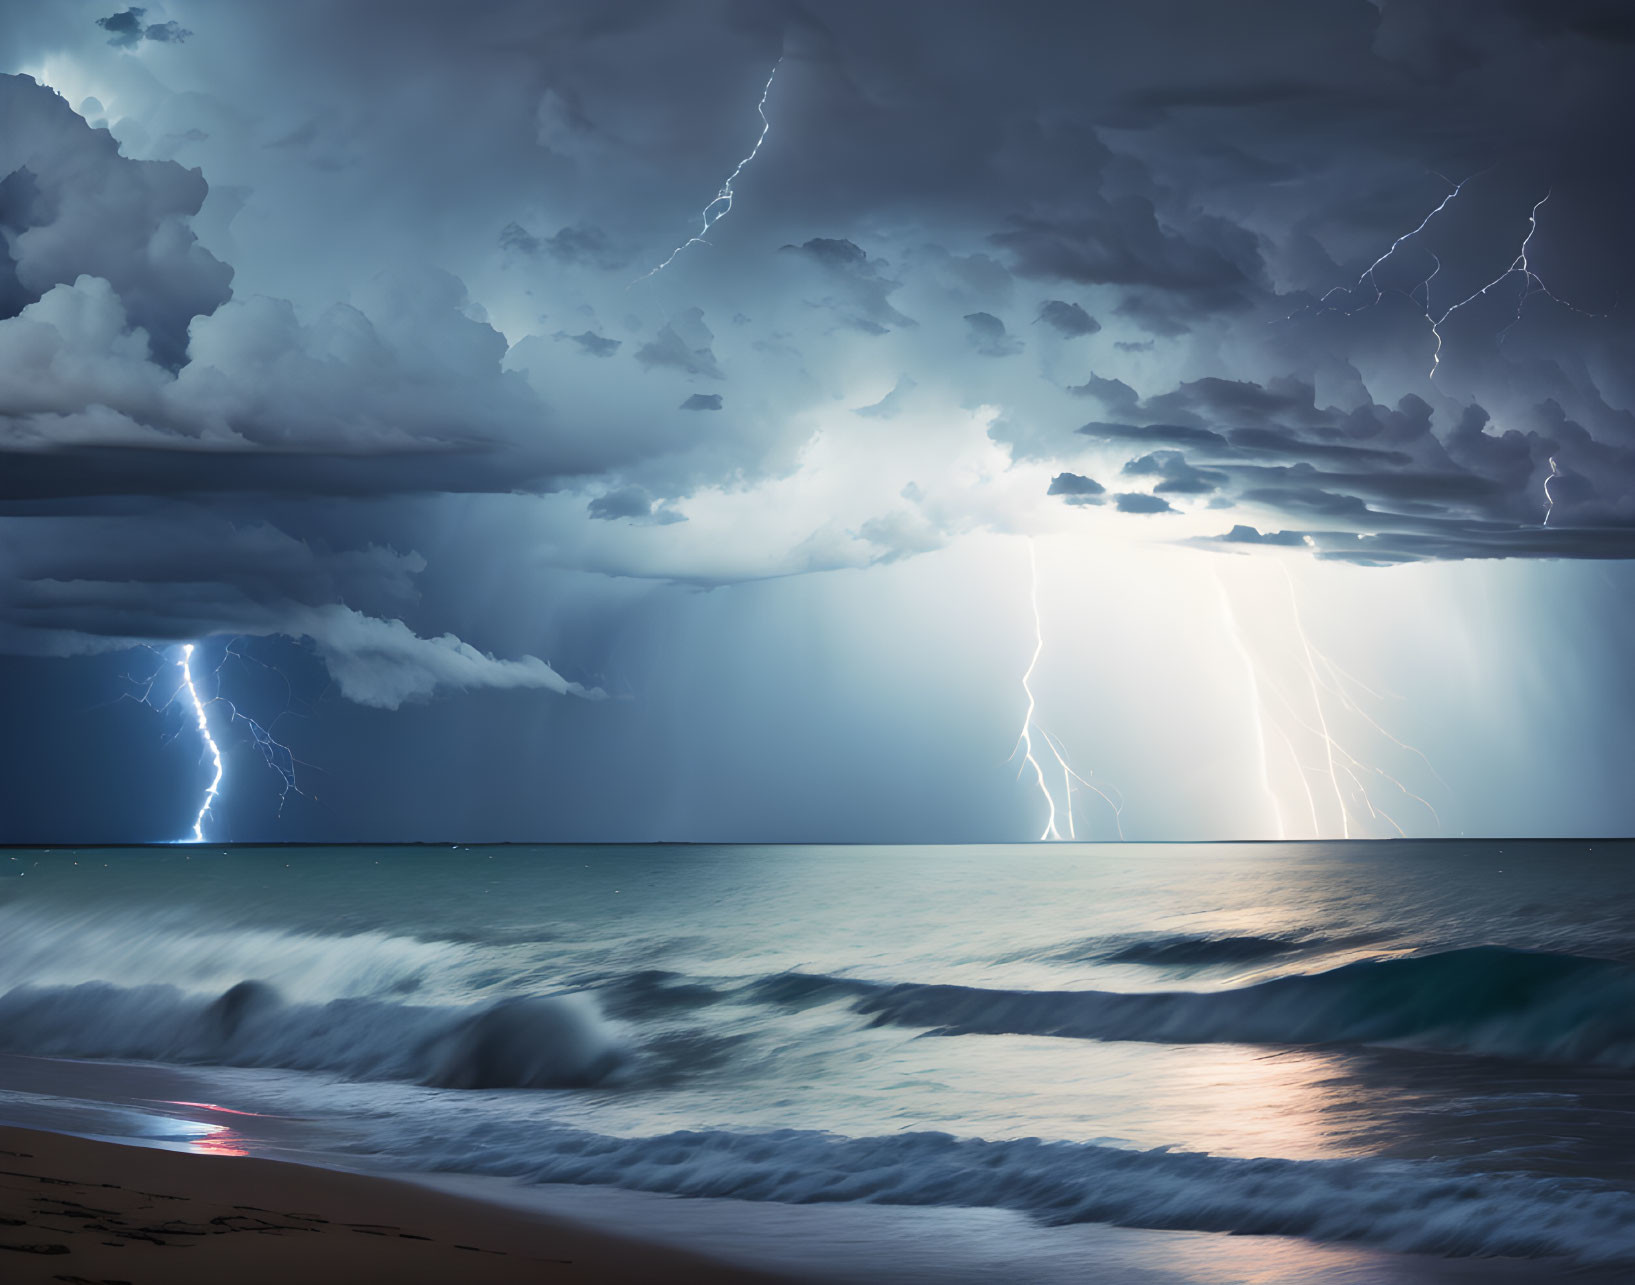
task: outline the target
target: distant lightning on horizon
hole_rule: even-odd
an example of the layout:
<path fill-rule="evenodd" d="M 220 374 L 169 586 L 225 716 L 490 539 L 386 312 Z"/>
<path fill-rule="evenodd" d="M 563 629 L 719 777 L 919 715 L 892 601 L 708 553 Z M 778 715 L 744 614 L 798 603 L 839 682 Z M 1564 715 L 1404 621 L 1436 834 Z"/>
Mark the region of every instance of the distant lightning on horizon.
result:
<path fill-rule="evenodd" d="M 1316 646 L 1306 630 L 1293 578 L 1283 566 L 1293 641 L 1288 653 L 1294 662 L 1293 690 L 1248 644 L 1224 583 L 1216 581 L 1228 628 L 1248 673 L 1260 758 L 1261 785 L 1269 799 L 1280 838 L 1288 836 L 1283 806 L 1273 785 L 1268 727 L 1277 734 L 1298 779 L 1315 838 L 1323 837 L 1325 828 L 1317 794 L 1332 794 L 1341 838 L 1354 838 L 1354 829 L 1382 821 L 1398 836 L 1406 837 L 1406 829 L 1384 803 L 1380 791 L 1424 809 L 1440 832 L 1441 820 L 1433 803 L 1385 769 L 1364 747 L 1339 727 L 1336 720 L 1348 716 L 1394 747 L 1418 759 L 1441 788 L 1447 786 L 1426 755 L 1388 730 L 1365 706 L 1365 699 L 1379 700 L 1380 694 L 1346 671 Z M 1306 744 L 1317 744 L 1319 762 L 1310 764 L 1295 743 L 1302 734 Z M 1268 693 L 1283 713 L 1280 719 L 1267 702 Z"/>
<path fill-rule="evenodd" d="M 733 185 L 743 171 L 756 157 L 769 132 L 770 123 L 765 110 L 772 85 L 781 62 L 781 58 L 774 66 L 764 86 L 757 108 L 762 124 L 760 132 L 750 150 L 737 164 L 713 198 L 702 211 L 702 224 L 698 233 L 690 237 L 675 248 L 668 257 L 632 284 L 649 279 L 666 269 L 684 250 L 696 244 L 707 244 L 706 237 L 712 227 L 731 211 L 735 194 Z"/>
<path fill-rule="evenodd" d="M 1044 648 L 1043 620 L 1039 604 L 1039 583 L 1036 550 L 1032 539 L 1027 542 L 1030 574 L 1030 602 L 1034 626 L 1035 646 L 1021 680 L 1026 703 L 1023 724 L 1011 757 L 1022 754 L 1019 776 L 1031 768 L 1046 805 L 1046 822 L 1039 841 L 1076 839 L 1076 825 L 1073 805 L 1074 783 L 1098 795 L 1111 809 L 1119 839 L 1123 839 L 1121 812 L 1122 803 L 1072 768 L 1059 739 L 1036 722 L 1037 703 L 1031 682 Z M 1060 813 L 1043 764 L 1035 754 L 1035 730 L 1049 753 L 1061 775 L 1064 792 Z M 1067 833 L 1063 836 L 1059 816 L 1064 813 Z"/>
<path fill-rule="evenodd" d="M 209 708 L 218 704 L 227 710 L 227 726 L 242 723 L 266 764 L 280 778 L 279 813 L 291 793 L 302 795 L 296 776 L 297 761 L 288 747 L 274 737 L 267 727 L 244 711 L 221 691 L 221 671 L 229 659 L 261 665 L 282 677 L 282 672 L 239 649 L 235 638 L 226 645 L 220 662 L 212 672 L 216 680 L 216 691 L 205 696 L 194 668 L 199 644 L 182 643 L 173 662 L 180 678 L 167 699 L 155 704 L 152 690 L 158 682 L 158 670 L 144 679 L 126 678 L 140 690 L 127 692 L 121 697 L 162 711 L 183 697 L 192 721 L 200 736 L 202 754 L 209 760 L 214 773 L 198 806 L 190 834 L 183 842 L 204 842 L 204 824 L 210 817 L 225 780 L 226 763 L 221 744 L 211 726 Z"/>
<path fill-rule="evenodd" d="M 204 795 L 193 826 L 192 837 L 195 842 L 203 842 L 203 825 L 219 790 L 224 774 L 224 767 L 221 752 L 210 730 L 204 704 L 197 689 L 192 672 L 191 662 L 195 647 L 191 642 L 182 645 L 179 663 L 182 674 L 182 687 L 188 695 L 201 737 L 214 765 L 214 776 Z"/>

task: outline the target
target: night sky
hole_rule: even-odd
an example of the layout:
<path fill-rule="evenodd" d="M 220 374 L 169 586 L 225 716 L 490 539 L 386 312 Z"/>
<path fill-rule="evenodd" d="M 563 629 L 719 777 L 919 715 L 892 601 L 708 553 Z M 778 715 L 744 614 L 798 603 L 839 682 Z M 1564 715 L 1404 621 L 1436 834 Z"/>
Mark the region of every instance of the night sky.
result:
<path fill-rule="evenodd" d="M 1147 4 L 651 0 L 98 4 L 70 1 L 0 8 L 0 840 L 161 842 L 188 836 L 213 771 L 181 680 L 183 643 L 225 771 L 206 839 L 1000 841 L 1067 835 L 1097 839 L 1631 833 L 1635 606 L 1635 9 L 1620 0 L 1156 0 Z"/>

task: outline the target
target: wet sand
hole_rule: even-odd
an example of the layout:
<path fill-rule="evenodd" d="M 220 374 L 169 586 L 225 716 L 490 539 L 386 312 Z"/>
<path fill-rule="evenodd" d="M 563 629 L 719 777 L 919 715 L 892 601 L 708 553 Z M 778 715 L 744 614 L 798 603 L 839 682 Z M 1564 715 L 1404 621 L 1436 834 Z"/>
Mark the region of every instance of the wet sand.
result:
<path fill-rule="evenodd" d="M 330 1282 L 704 1282 L 743 1285 L 776 1279 L 540 1215 L 397 1181 L 254 1158 L 193 1155 L 0 1126 L 0 1279 L 12 1285 L 36 1282 L 166 1285 L 302 1281 L 314 1285 Z"/>

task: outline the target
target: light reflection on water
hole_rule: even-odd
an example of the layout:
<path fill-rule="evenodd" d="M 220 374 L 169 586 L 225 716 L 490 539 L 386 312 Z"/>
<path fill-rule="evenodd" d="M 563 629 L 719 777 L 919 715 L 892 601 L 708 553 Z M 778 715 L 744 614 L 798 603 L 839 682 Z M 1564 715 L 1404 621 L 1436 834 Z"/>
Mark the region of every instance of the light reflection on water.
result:
<path fill-rule="evenodd" d="M 244 850 L 184 865 L 172 853 L 111 853 L 95 866 L 41 853 L 24 880 L 0 881 L 0 999 L 10 986 L 64 987 L 65 1009 L 96 999 L 101 1039 L 121 1015 L 107 988 L 163 986 L 140 1001 L 159 1012 L 194 1005 L 173 1046 L 129 1056 L 195 1063 L 185 1082 L 142 1092 L 167 1118 L 149 1134 L 201 1152 L 232 1155 L 290 1145 L 293 1117 L 308 1118 L 298 1145 L 412 1167 L 426 1133 L 459 1126 L 514 1140 L 518 1149 L 562 1126 L 623 1139 L 690 1130 L 816 1130 L 855 1139 L 930 1131 L 995 1141 L 1028 1138 L 1302 1161 L 1374 1156 L 1635 1183 L 1635 1077 L 1612 1066 L 1555 1067 L 1432 1049 L 1384 1049 L 1357 1044 L 1118 1041 L 1021 1034 L 955 1034 L 872 1020 L 848 991 L 787 1003 L 756 988 L 788 974 L 1024 992 L 1220 992 L 1360 962 L 1493 945 L 1635 961 L 1635 850 L 1603 844 L 1507 846 L 1501 873 L 1484 844 L 1143 846 L 961 849 Z M 588 991 L 628 1059 L 612 1077 L 587 1089 L 448 1091 L 410 1062 L 389 1076 L 372 1069 L 422 1042 L 440 1010 L 453 1022 L 510 996 Z M 36 1092 L 112 1101 L 127 1092 L 64 1075 Z M 0 1056 L 0 1087 L 34 1082 L 17 1067 Z M 245 980 L 268 984 L 235 1007 L 225 993 Z M 325 1005 L 343 1000 L 364 1007 L 327 1017 Z M 120 1036 L 139 1048 L 143 1027 Z"/>

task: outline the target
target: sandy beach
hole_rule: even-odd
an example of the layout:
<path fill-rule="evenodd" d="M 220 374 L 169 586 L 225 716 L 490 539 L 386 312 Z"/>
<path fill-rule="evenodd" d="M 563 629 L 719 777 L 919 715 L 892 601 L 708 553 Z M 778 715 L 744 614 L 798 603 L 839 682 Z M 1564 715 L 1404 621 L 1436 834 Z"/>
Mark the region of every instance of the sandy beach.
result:
<path fill-rule="evenodd" d="M 765 1282 L 773 1279 L 518 1210 L 495 1206 L 407 1183 L 254 1158 L 192 1155 L 16 1128 L 0 1128 L 0 1278 L 9 1283 L 184 1285 L 222 1282 L 600 1282 Z"/>

